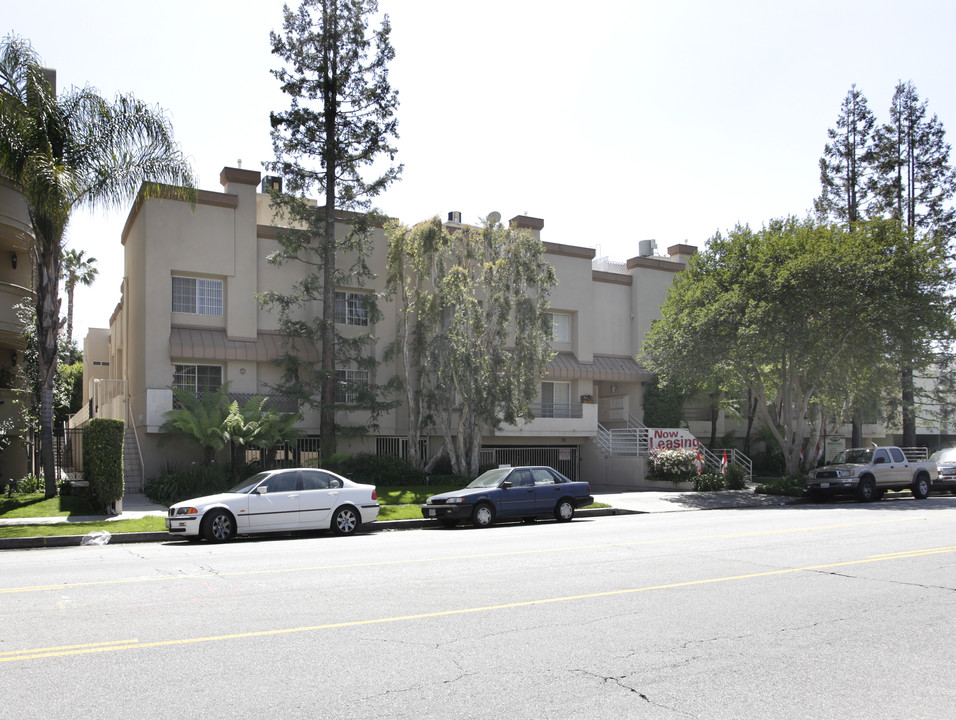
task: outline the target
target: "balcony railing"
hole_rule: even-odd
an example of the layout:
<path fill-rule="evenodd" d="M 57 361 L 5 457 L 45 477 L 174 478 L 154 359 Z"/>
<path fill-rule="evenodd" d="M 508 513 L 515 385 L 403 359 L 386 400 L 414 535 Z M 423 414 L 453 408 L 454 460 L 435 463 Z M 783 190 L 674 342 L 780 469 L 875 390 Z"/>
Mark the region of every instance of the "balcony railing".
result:
<path fill-rule="evenodd" d="M 529 405 L 529 409 L 535 418 L 583 418 L 583 405 L 580 403 L 534 403 Z"/>

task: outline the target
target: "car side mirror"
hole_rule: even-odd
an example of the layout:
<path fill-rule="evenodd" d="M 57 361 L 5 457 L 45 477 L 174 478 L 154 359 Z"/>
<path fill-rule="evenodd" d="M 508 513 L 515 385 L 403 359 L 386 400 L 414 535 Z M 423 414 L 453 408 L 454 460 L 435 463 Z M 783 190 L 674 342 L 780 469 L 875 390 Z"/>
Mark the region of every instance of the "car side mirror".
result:
<path fill-rule="evenodd" d="M 255 494 L 266 494 L 268 491 L 268 487 L 265 485 L 259 485 L 254 491 Z"/>
<path fill-rule="evenodd" d="M 513 484 L 512 483 L 511 481 L 506 480 L 501 483 L 500 487 L 503 489 L 507 489 L 511 488 Z"/>

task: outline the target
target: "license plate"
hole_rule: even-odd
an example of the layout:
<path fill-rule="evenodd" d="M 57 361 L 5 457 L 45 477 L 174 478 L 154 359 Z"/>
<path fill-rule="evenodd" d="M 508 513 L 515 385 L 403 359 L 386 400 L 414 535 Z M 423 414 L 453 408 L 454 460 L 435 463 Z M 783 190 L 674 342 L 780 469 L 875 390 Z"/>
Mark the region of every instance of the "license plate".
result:
<path fill-rule="evenodd" d="M 437 512 L 433 509 L 427 509 L 426 512 L 426 516 L 431 517 L 435 517 Z"/>
<path fill-rule="evenodd" d="M 827 482 L 820 483 L 820 489 L 826 488 L 829 488 L 830 484 Z"/>

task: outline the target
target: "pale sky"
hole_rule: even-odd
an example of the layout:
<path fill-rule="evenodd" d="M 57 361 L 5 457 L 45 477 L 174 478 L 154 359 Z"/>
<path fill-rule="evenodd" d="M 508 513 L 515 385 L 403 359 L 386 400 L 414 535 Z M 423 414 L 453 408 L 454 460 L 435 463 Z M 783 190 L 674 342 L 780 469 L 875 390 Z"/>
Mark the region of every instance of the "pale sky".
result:
<path fill-rule="evenodd" d="M 381 210 L 409 224 L 457 209 L 469 223 L 496 209 L 506 220 L 520 213 L 545 219 L 542 240 L 597 249 L 597 255 L 620 261 L 637 255 L 638 240 L 655 238 L 659 252 L 678 242 L 702 247 L 708 238 L 741 222 L 756 227 L 775 217 L 807 214 L 819 189 L 818 161 L 847 91 L 856 82 L 882 124 L 897 80 L 911 80 L 954 139 L 956 131 L 952 33 L 956 23 L 956 4 L 950 0 L 713 0 L 616 0 L 578 3 L 537 0 L 379 0 L 391 19 L 396 57 L 389 76 L 399 95 L 399 160 L 405 167 L 403 178 L 376 202 Z M 33 0 L 6 4 L 0 19 L 0 34 L 15 32 L 30 40 L 46 65 L 56 68 L 60 90 L 89 84 L 107 97 L 127 92 L 166 110 L 203 189 L 220 191 L 219 172 L 226 165 L 258 170 L 272 157 L 268 115 L 288 105 L 269 70 L 279 66 L 269 47 L 269 31 L 281 29 L 281 3 L 270 0 L 167 0 L 163 2 Z M 95 257 L 101 274 L 92 288 L 77 288 L 74 336 L 81 341 L 88 327 L 106 327 L 119 298 L 124 263 L 120 235 L 128 210 L 110 215 L 78 212 L 68 230 L 68 245 Z"/>

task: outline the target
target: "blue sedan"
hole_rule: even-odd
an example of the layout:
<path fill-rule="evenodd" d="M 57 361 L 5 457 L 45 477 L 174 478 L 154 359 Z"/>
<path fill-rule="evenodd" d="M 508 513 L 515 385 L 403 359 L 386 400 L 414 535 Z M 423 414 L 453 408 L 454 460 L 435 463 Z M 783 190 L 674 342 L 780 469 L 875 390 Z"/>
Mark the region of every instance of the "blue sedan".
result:
<path fill-rule="evenodd" d="M 421 508 L 425 519 L 436 519 L 446 527 L 452 527 L 462 520 L 469 520 L 476 528 L 490 527 L 497 519 L 508 518 L 532 519 L 539 516 L 553 516 L 558 522 L 567 522 L 573 519 L 575 510 L 593 503 L 588 483 L 571 481 L 553 468 L 542 466 L 527 467 L 507 467 L 491 470 L 478 477 L 463 489 L 431 496 Z"/>

